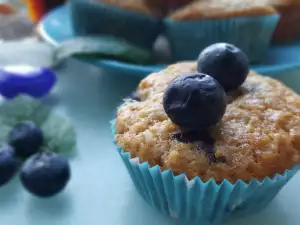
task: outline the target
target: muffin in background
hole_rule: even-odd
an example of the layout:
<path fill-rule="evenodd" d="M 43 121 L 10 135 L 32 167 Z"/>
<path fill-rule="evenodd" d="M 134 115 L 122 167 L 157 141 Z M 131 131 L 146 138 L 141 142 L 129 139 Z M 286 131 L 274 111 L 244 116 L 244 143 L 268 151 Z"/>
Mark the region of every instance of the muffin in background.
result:
<path fill-rule="evenodd" d="M 68 0 L 75 34 L 80 36 L 91 35 L 110 35 L 122 38 L 139 46 L 144 48 L 151 49 L 157 37 L 161 30 L 162 25 L 159 18 L 159 14 L 145 4 L 143 0 L 124 0 L 120 1 L 114 0 Z"/>
<path fill-rule="evenodd" d="M 158 12 L 160 12 L 161 15 L 164 16 L 168 13 L 194 1 L 195 0 L 144 0 L 147 5 L 153 9 Z"/>
<path fill-rule="evenodd" d="M 299 27 L 300 19 L 300 1 L 298 0 L 266 0 L 269 4 L 275 8 L 280 15 L 280 19 L 273 36 L 273 42 L 277 43 L 280 42 L 285 42 L 292 41 L 296 40 L 300 38 L 300 25 Z"/>
<path fill-rule="evenodd" d="M 248 56 L 251 63 L 259 63 L 263 60 L 269 47 L 272 36 L 278 22 L 279 17 L 275 9 L 267 4 L 258 0 L 257 1 L 249 0 L 242 1 L 238 0 L 197 0 L 169 14 L 164 21 L 165 27 L 165 33 L 170 43 L 173 56 L 175 61 L 188 60 L 193 60 L 197 58 L 199 52 L 209 45 L 218 42 L 230 42 L 243 50 Z"/>
<path fill-rule="evenodd" d="M 172 65 L 160 72 L 151 74 L 141 81 L 136 92 L 136 99 L 127 99 L 118 109 L 117 117 L 112 124 L 112 130 L 121 157 L 137 190 L 147 202 L 163 213 L 173 218 L 189 224 L 219 225 L 222 221 L 232 218 L 244 216 L 264 209 L 299 169 L 300 155 L 300 97 L 290 89 L 274 79 L 259 75 L 251 71 L 246 80 L 238 89 L 227 92 L 228 105 L 225 114 L 219 123 L 207 130 L 214 141 L 213 147 L 216 160 L 212 161 L 208 154 L 209 145 L 206 138 L 199 140 L 192 136 L 187 138 L 180 127 L 172 122 L 164 110 L 163 100 L 165 92 L 173 81 L 179 76 L 196 72 L 196 62 L 185 62 Z"/>

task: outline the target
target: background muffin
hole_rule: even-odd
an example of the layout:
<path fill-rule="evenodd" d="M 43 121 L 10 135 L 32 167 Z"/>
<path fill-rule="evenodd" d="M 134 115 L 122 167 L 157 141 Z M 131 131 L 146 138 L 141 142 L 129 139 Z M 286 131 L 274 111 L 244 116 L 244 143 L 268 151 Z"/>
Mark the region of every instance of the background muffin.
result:
<path fill-rule="evenodd" d="M 278 16 L 274 8 L 260 1 L 252 1 L 248 0 L 244 1 L 236 0 L 197 0 L 171 13 L 165 21 L 166 31 L 166 36 L 170 42 L 173 55 L 175 61 L 184 60 L 192 60 L 196 59 L 197 55 L 204 47 L 217 42 L 229 42 L 239 47 L 247 54 L 251 62 L 261 62 L 264 58 L 267 50 L 274 30 L 278 21 Z"/>
<path fill-rule="evenodd" d="M 194 1 L 195 0 L 144 0 L 147 5 L 153 9 L 154 9 L 162 14 L 160 15 L 165 15 L 169 12 L 177 9 L 185 5 Z"/>
<path fill-rule="evenodd" d="M 151 48 L 161 30 L 161 24 L 156 13 L 141 0 L 125 0 L 121 1 L 113 0 L 70 0 L 69 2 L 74 30 L 76 34 L 80 36 L 89 35 L 100 35 L 102 34 L 115 36 L 126 39 L 128 41 L 145 48 Z"/>
<path fill-rule="evenodd" d="M 280 18 L 279 23 L 274 33 L 273 37 L 273 41 L 276 42 L 282 42 L 291 41 L 295 40 L 300 37 L 300 29 L 299 25 L 300 21 L 300 1 L 298 0 L 267 0 L 268 4 L 269 4 L 275 8 L 280 15 Z"/>

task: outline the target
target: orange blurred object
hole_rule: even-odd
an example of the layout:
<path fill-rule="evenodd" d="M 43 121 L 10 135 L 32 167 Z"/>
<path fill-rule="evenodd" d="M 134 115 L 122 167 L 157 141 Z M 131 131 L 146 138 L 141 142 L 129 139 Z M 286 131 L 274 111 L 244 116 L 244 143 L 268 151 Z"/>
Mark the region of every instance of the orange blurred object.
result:
<path fill-rule="evenodd" d="M 9 5 L 4 3 L 0 3 L 0 15 L 9 15 L 15 13 L 16 11 L 14 8 Z"/>
<path fill-rule="evenodd" d="M 67 1 L 65 0 L 24 0 L 26 1 L 28 10 L 29 16 L 34 22 L 38 22 L 46 13 L 60 5 L 64 4 Z"/>

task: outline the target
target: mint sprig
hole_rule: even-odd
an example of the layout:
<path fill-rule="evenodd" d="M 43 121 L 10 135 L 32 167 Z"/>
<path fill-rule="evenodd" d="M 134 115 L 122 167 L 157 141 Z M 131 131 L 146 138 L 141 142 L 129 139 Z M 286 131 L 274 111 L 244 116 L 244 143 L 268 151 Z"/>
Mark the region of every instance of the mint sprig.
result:
<path fill-rule="evenodd" d="M 87 37 L 80 37 L 62 42 L 56 49 L 54 53 L 54 63 L 55 65 L 59 64 L 67 58 L 74 56 L 81 59 L 86 60 L 98 60 L 105 59 L 116 60 L 136 64 L 148 64 L 152 62 L 152 52 L 141 48 L 122 39 L 114 37 L 108 36 L 89 36 Z"/>

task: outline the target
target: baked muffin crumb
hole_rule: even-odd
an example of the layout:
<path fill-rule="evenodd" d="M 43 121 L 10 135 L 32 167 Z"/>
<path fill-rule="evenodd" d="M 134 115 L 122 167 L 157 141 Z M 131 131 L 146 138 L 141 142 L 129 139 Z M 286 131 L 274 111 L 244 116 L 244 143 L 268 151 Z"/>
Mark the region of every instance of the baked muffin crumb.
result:
<path fill-rule="evenodd" d="M 162 101 L 165 88 L 177 76 L 195 71 L 197 66 L 192 62 L 185 62 L 173 65 L 160 72 L 152 74 L 142 80 L 137 90 L 137 94 L 141 101 L 127 101 L 119 108 L 116 121 L 116 140 L 125 152 L 131 152 L 132 157 L 138 157 L 141 162 L 149 162 L 150 166 L 158 165 L 164 170 L 171 168 L 175 174 L 185 173 L 189 179 L 199 176 L 204 182 L 211 178 L 219 183 L 226 179 L 233 183 L 240 179 L 247 182 L 254 178 L 262 180 L 267 176 L 271 177 L 277 173 L 282 173 L 300 161 L 300 97 L 290 89 L 286 87 L 278 81 L 250 72 L 246 81 L 238 90 L 228 93 L 228 104 L 226 112 L 221 122 L 209 130 L 210 134 L 215 139 L 214 150 L 217 158 L 227 159 L 217 163 L 211 163 L 203 151 L 198 151 L 195 143 L 183 143 L 174 138 L 174 134 L 180 132 L 180 128 L 170 121 L 163 108 Z"/>

